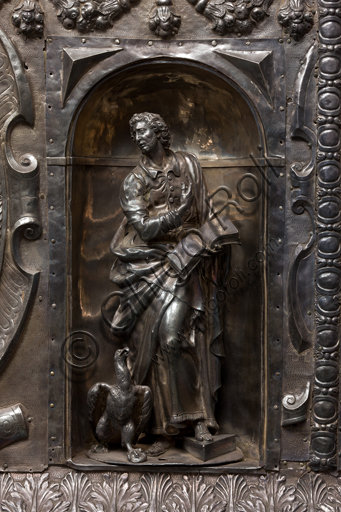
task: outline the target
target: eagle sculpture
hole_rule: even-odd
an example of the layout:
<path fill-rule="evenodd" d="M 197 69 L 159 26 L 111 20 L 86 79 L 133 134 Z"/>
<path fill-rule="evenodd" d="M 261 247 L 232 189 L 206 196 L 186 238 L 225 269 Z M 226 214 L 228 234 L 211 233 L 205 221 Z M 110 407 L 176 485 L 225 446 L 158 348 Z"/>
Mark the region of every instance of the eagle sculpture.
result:
<path fill-rule="evenodd" d="M 129 348 L 124 348 L 116 351 L 114 358 L 114 363 L 116 378 L 116 383 L 111 386 L 105 383 L 98 382 L 89 390 L 87 398 L 88 403 L 89 419 L 94 436 L 104 447 L 95 446 L 92 451 L 107 450 L 106 446 L 121 444 L 128 449 L 127 457 L 130 462 L 137 463 L 146 461 L 147 457 L 145 451 L 133 447 L 141 433 L 143 433 L 150 416 L 152 408 L 152 392 L 148 386 L 132 385 L 131 378 L 126 361 L 129 354 Z"/>

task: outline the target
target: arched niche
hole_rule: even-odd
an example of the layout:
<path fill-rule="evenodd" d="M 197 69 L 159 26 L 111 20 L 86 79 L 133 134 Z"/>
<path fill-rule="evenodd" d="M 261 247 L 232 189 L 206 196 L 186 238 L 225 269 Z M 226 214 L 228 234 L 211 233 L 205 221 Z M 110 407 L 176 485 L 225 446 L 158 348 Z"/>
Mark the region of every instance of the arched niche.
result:
<path fill-rule="evenodd" d="M 261 442 L 262 412 L 262 359 L 264 304 L 264 268 L 260 262 L 250 270 L 248 263 L 263 249 L 265 196 L 260 193 L 255 201 L 244 200 L 238 191 L 238 182 L 242 183 L 243 197 L 255 196 L 263 181 L 249 154 L 259 155 L 259 145 L 266 147 L 261 137 L 262 131 L 252 109 L 241 92 L 218 73 L 206 67 L 169 61 L 136 65 L 109 76 L 90 91 L 79 108 L 73 123 L 68 146 L 72 164 L 69 169 L 70 196 L 70 215 L 69 234 L 71 253 L 69 304 L 70 318 L 69 331 L 84 329 L 95 335 L 100 347 L 99 357 L 94 365 L 79 378 L 76 370 L 72 379 L 70 399 L 71 456 L 75 458 L 94 442 L 88 423 L 86 397 L 88 389 L 98 381 L 114 383 L 113 356 L 120 343 L 106 328 L 101 317 L 101 303 L 115 287 L 109 280 L 109 271 L 114 259 L 109 249 L 111 240 L 122 219 L 119 201 L 119 190 L 122 182 L 138 160 L 139 154 L 129 135 L 129 119 L 136 112 L 150 111 L 160 113 L 169 124 L 172 135 L 172 149 L 189 151 L 198 155 L 211 192 L 221 185 L 227 186 L 243 212 L 230 206 L 226 211 L 240 230 L 243 245 L 233 247 L 230 269 L 224 298 L 218 306 L 224 308 L 226 318 L 224 336 L 226 356 L 222 371 L 222 382 L 216 414 L 222 433 L 236 433 L 246 458 L 257 459 Z M 220 193 L 214 199 L 218 209 L 228 197 Z M 243 177 L 248 173 L 254 173 L 255 180 Z"/>
<path fill-rule="evenodd" d="M 261 142 L 259 128 L 247 102 L 235 88 L 218 74 L 204 67 L 175 62 L 142 64 L 113 75 L 99 84 L 91 94 L 81 110 L 74 130 L 73 143 L 70 156 L 80 157 L 125 158 L 138 158 L 140 152 L 130 138 L 128 121 L 134 113 L 147 111 L 158 112 L 169 124 L 172 135 L 172 147 L 176 150 L 183 150 L 193 152 L 201 159 L 205 159 L 249 158 L 250 152 L 259 153 L 257 147 Z"/>

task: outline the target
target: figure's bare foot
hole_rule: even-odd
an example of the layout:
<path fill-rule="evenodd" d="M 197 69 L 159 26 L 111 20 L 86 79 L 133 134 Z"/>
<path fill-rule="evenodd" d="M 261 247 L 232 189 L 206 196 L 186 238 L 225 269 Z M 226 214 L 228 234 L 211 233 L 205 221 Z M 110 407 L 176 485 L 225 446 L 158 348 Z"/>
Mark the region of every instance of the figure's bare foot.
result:
<path fill-rule="evenodd" d="M 213 436 L 212 435 L 209 431 L 205 422 L 203 421 L 198 421 L 195 425 L 195 438 L 197 441 L 204 442 L 209 442 L 213 440 Z"/>
<path fill-rule="evenodd" d="M 108 452 L 108 448 L 106 444 L 97 444 L 92 446 L 90 451 L 96 453 L 106 453 Z"/>
<path fill-rule="evenodd" d="M 129 451 L 128 450 L 127 456 L 128 460 L 133 463 L 141 463 L 146 461 L 147 460 L 147 456 L 145 452 L 142 449 L 136 448 Z"/>
<path fill-rule="evenodd" d="M 162 436 L 161 436 L 156 439 L 156 440 L 150 447 L 146 452 L 149 456 L 155 457 L 160 455 L 164 453 L 170 448 L 174 445 L 174 441 L 170 438 Z"/>

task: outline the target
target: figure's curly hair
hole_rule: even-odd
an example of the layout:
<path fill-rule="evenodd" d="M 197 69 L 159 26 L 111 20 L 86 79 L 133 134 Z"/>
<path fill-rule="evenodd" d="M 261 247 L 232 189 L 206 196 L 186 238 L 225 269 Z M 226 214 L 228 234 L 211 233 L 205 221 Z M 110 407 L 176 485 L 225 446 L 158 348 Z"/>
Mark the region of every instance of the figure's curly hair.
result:
<path fill-rule="evenodd" d="M 170 138 L 169 129 L 167 125 L 163 119 L 159 114 L 144 112 L 145 113 L 134 114 L 129 122 L 131 135 L 132 139 L 136 142 L 135 127 L 138 122 L 143 122 L 147 123 L 150 128 L 155 132 L 162 145 L 167 149 L 170 147 Z"/>

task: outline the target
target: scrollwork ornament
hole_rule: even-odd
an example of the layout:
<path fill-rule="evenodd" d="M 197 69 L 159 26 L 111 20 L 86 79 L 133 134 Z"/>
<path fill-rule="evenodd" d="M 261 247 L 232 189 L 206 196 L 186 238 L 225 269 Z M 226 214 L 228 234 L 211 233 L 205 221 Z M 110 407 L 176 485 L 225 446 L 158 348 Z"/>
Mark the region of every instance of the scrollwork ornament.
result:
<path fill-rule="evenodd" d="M 39 4 L 31 0 L 25 0 L 19 4 L 19 6 L 14 9 L 12 16 L 12 22 L 14 26 L 18 28 L 19 32 L 28 37 L 42 36 L 44 27 L 44 14 Z"/>
<path fill-rule="evenodd" d="M 40 236 L 41 230 L 38 195 L 39 191 L 38 171 L 39 171 L 37 159 L 32 154 L 24 154 L 18 160 L 14 155 L 11 148 L 11 136 L 14 127 L 23 122 L 32 126 L 34 121 L 33 106 L 30 88 L 23 66 L 22 60 L 13 43 L 0 27 L 0 40 L 6 55 L 0 52 L 0 61 L 1 81 L 8 87 L 3 89 L 4 95 L 0 93 L 0 106 L 5 106 L 0 123 L 0 135 L 2 146 L 2 159 L 0 159 L 0 222 L 2 231 L 0 239 L 0 309 L 1 313 L 0 328 L 0 371 L 2 370 L 21 335 L 27 315 L 39 281 L 39 270 L 28 268 L 23 260 L 20 247 L 22 239 L 35 240 Z M 8 196 L 20 199 L 8 202 Z M 27 4 L 21 4 L 20 8 L 26 8 Z"/>

